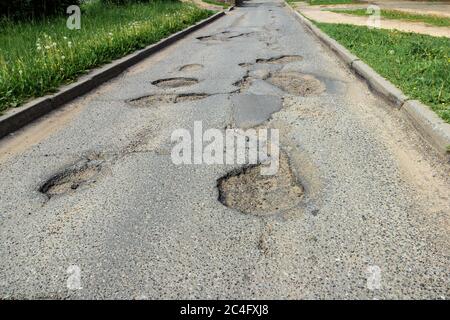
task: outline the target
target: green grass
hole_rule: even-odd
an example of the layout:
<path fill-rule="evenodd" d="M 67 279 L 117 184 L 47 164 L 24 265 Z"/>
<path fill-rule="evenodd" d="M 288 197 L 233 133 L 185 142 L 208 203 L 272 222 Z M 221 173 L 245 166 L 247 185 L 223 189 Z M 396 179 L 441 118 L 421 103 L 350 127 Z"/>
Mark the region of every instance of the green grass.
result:
<path fill-rule="evenodd" d="M 305 0 L 311 5 L 332 5 L 345 4 L 349 4 L 360 3 L 360 1 L 356 0 Z"/>
<path fill-rule="evenodd" d="M 396 10 L 381 10 L 381 17 L 388 19 L 393 19 L 410 21 L 415 22 L 423 22 L 435 26 L 450 27 L 450 18 L 442 17 L 434 15 L 419 14 L 404 12 Z M 348 10 L 343 9 L 339 10 L 329 10 L 329 11 L 354 15 L 361 16 L 369 16 L 370 14 L 364 9 L 358 9 Z"/>
<path fill-rule="evenodd" d="M 214 5 L 220 6 L 224 8 L 229 8 L 230 6 L 230 4 L 218 1 L 210 0 L 202 0 L 203 2 Z"/>
<path fill-rule="evenodd" d="M 201 9 L 191 4 L 168 0 L 122 6 L 107 6 L 96 1 L 82 5 L 81 30 L 69 30 L 66 26 L 66 17 L 58 17 L 45 21 L 22 23 L 15 23 L 7 21 L 0 21 L 0 113 L 8 108 L 18 106 L 33 97 L 38 97 L 55 91 L 60 85 L 71 82 L 90 69 L 109 62 L 144 47 L 211 15 L 212 11 Z"/>
<path fill-rule="evenodd" d="M 447 122 L 450 123 L 450 39 L 443 37 L 435 37 L 410 33 L 377 29 L 351 25 L 316 23 L 318 27 L 335 39 L 368 64 L 377 72 L 392 82 L 411 98 L 419 100 L 430 107 Z"/>

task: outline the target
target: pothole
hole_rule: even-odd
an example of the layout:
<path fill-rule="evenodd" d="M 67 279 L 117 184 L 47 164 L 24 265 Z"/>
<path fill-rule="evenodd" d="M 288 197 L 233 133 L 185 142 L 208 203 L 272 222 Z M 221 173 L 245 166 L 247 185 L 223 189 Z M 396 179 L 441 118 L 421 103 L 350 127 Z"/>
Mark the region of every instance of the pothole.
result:
<path fill-rule="evenodd" d="M 203 65 L 201 64 L 188 64 L 179 68 L 179 71 L 183 72 L 186 71 L 197 71 L 203 68 Z"/>
<path fill-rule="evenodd" d="M 129 101 L 129 104 L 135 107 L 147 107 L 157 105 L 174 103 L 177 96 L 177 94 L 154 94 L 156 95 L 151 95 L 135 99 Z"/>
<path fill-rule="evenodd" d="M 308 96 L 320 94 L 321 92 L 325 91 L 325 85 L 319 80 L 312 75 L 304 74 L 296 72 L 278 72 L 272 75 L 267 79 L 270 83 L 287 92 L 294 95 L 303 96 Z"/>
<path fill-rule="evenodd" d="M 220 42 L 225 41 L 236 38 L 242 37 L 249 36 L 253 34 L 253 32 L 245 32 L 241 33 L 228 31 L 224 31 L 219 33 L 210 35 L 197 37 L 197 40 L 204 42 Z"/>
<path fill-rule="evenodd" d="M 260 58 L 256 60 L 256 63 L 275 64 L 284 64 L 303 60 L 303 57 L 298 55 L 281 55 L 283 56 L 274 57 L 266 59 L 262 58 Z"/>
<path fill-rule="evenodd" d="M 200 93 L 189 93 L 185 94 L 179 94 L 175 99 L 175 103 L 187 102 L 191 101 L 195 101 L 204 99 L 209 96 L 210 96 L 210 94 Z"/>
<path fill-rule="evenodd" d="M 233 83 L 233 87 L 234 86 L 238 87 L 238 92 L 242 92 L 250 87 L 251 84 L 253 79 L 249 74 L 248 70 L 247 73 L 239 80 Z"/>
<path fill-rule="evenodd" d="M 199 82 L 197 79 L 193 78 L 179 77 L 174 78 L 160 79 L 159 79 L 152 82 L 153 85 L 163 88 L 174 88 L 186 86 L 190 86 L 198 83 Z"/>
<path fill-rule="evenodd" d="M 211 95 L 210 94 L 202 93 L 183 93 L 181 94 L 156 94 L 143 97 L 131 100 L 128 102 L 131 106 L 141 108 L 150 107 L 160 105 L 174 104 L 178 103 L 201 100 Z"/>
<path fill-rule="evenodd" d="M 288 158 L 284 152 L 280 152 L 279 170 L 276 175 L 261 175 L 260 171 L 262 164 L 243 168 L 237 171 L 230 172 L 225 177 L 218 179 L 219 201 L 226 206 L 237 210 L 243 213 L 261 216 L 265 216 L 275 214 L 298 206 L 302 200 L 304 192 L 304 188 L 297 180 L 290 166 Z"/>
<path fill-rule="evenodd" d="M 102 168 L 103 160 L 98 155 L 94 155 L 82 160 L 58 173 L 45 182 L 39 189 L 40 192 L 44 194 L 49 198 L 67 193 L 78 189 L 80 186 L 95 182 Z"/>

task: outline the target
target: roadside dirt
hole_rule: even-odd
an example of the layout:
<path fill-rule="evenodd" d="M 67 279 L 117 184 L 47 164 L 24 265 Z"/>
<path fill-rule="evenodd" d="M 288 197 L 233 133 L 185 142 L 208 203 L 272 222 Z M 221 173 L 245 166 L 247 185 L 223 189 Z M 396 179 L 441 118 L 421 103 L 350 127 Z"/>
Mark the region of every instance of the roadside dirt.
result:
<path fill-rule="evenodd" d="M 212 10 L 216 10 L 218 11 L 223 10 L 223 7 L 217 5 L 206 3 L 200 0 L 180 0 L 184 2 L 189 2 L 193 3 L 197 6 L 205 9 Z"/>
<path fill-rule="evenodd" d="M 368 21 L 367 17 L 356 16 L 348 14 L 326 11 L 326 9 L 349 8 L 349 6 L 309 6 L 301 3 L 299 4 L 295 4 L 295 9 L 300 12 L 309 19 L 324 23 L 347 24 L 362 26 L 368 26 Z M 399 20 L 385 19 L 381 18 L 380 29 L 398 30 L 405 32 L 410 32 L 440 37 L 446 37 L 450 38 L 450 28 L 444 27 L 437 27 L 418 22 L 411 22 Z M 356 7 L 354 8 L 358 8 L 362 6 Z"/>

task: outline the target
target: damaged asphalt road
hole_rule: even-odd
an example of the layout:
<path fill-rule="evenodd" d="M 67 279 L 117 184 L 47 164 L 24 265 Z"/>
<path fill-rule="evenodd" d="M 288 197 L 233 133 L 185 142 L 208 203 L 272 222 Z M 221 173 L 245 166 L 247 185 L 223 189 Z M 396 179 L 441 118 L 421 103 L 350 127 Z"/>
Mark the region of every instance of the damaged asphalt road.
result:
<path fill-rule="evenodd" d="M 97 90 L 0 142 L 0 173 L 0 298 L 122 298 L 126 299 L 217 298 L 305 299 L 322 298 L 360 299 L 387 298 L 449 298 L 450 198 L 449 165 L 440 160 L 396 110 L 374 94 L 290 15 L 282 1 L 252 1 L 146 60 Z M 171 160 L 171 132 L 180 128 L 192 130 L 195 121 L 202 121 L 204 128 L 275 128 L 280 130 L 281 159 L 279 175 L 264 180 L 252 168 L 224 165 L 174 165 Z M 68 286 L 74 276 L 79 276 L 79 286 Z"/>

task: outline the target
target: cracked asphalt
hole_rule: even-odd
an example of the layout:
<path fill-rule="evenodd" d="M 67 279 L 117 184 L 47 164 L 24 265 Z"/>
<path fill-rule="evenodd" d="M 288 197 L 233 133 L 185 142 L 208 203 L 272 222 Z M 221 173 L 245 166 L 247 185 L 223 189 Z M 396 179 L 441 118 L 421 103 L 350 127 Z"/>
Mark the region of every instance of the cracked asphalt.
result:
<path fill-rule="evenodd" d="M 218 20 L 135 66 L 112 81 L 0 142 L 0 299 L 37 298 L 202 299 L 448 299 L 450 295 L 450 166 L 429 147 L 397 110 L 375 95 L 291 15 L 282 2 L 274 0 L 252 0 Z M 202 120 L 204 129 L 249 126 L 280 129 L 280 146 L 289 159 L 290 168 L 304 191 L 301 204 L 282 214 L 266 216 L 243 213 L 223 205 L 218 199 L 217 181 L 240 166 L 220 165 L 174 165 L 171 160 L 171 133 L 178 128 L 192 129 L 195 121 Z M 80 174 L 78 182 L 60 185 L 50 198 L 39 191 L 46 181 L 93 158 L 102 165 L 96 175 Z M 67 287 L 68 279 L 73 276 L 74 265 L 80 272 L 80 288 Z M 133 105 L 132 100 L 153 96 L 139 104 Z M 294 56 L 298 58 L 275 61 L 282 56 Z M 312 83 L 311 87 L 301 87 L 306 80 Z M 201 93 L 195 98 L 175 99 Z M 294 94 L 298 85 L 303 95 Z M 256 104 L 263 106 L 260 114 Z"/>

